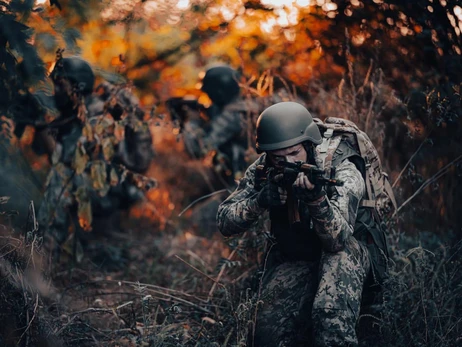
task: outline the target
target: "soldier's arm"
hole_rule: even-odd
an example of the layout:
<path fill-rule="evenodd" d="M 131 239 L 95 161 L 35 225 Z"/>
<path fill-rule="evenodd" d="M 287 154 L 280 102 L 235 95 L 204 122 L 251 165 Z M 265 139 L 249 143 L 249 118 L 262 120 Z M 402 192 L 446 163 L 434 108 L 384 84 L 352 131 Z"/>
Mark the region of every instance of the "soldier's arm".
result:
<path fill-rule="evenodd" d="M 338 252 L 344 248 L 348 239 L 353 235 L 355 221 L 360 201 L 365 192 L 365 182 L 360 172 L 351 161 L 345 159 L 337 168 L 336 175 L 338 179 L 344 181 L 344 185 L 340 187 L 335 187 L 332 195 L 330 199 L 325 195 L 315 201 L 307 202 L 308 207 L 313 220 L 315 230 L 323 245 L 325 250 L 331 252 Z"/>
<path fill-rule="evenodd" d="M 206 135 L 203 140 L 203 142 L 207 150 L 215 149 L 226 143 L 237 135 L 242 131 L 241 117 L 239 112 L 225 111 L 215 117 L 212 121 L 210 131 Z"/>
<path fill-rule="evenodd" d="M 254 188 L 255 182 L 256 166 L 263 162 L 263 157 L 261 157 L 247 169 L 245 176 L 241 179 L 237 188 L 219 207 L 217 215 L 217 224 L 219 229 L 224 236 L 228 236 L 246 231 L 253 225 L 266 210 L 266 209 L 259 206 L 257 199 L 258 191 Z"/>

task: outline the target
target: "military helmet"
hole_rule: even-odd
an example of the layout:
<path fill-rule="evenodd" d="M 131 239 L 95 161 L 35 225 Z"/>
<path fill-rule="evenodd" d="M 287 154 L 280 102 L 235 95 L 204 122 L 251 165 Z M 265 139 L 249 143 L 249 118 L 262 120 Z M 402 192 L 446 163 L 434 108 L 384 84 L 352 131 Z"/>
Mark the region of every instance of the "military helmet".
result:
<path fill-rule="evenodd" d="M 256 147 L 258 152 L 277 150 L 289 147 L 308 141 L 318 145 L 322 143 L 322 137 L 319 129 L 310 113 L 305 107 L 298 103 L 294 102 L 280 102 L 269 107 L 262 112 L 257 121 L 256 130 Z"/>
<path fill-rule="evenodd" d="M 226 65 L 219 65 L 221 66 L 210 67 L 206 72 L 202 82 L 201 90 L 205 92 L 216 105 L 225 105 L 231 102 L 235 97 L 239 95 L 240 88 L 238 83 L 239 75 L 237 71 Z"/>
<path fill-rule="evenodd" d="M 85 95 L 91 94 L 93 90 L 94 80 L 95 82 L 95 77 L 91 67 L 86 61 L 80 58 L 76 57 L 71 57 L 67 58 L 62 58 L 58 60 L 55 67 L 50 75 L 50 77 L 54 80 L 60 77 L 69 80 L 72 84 L 76 85 L 79 90 Z"/>

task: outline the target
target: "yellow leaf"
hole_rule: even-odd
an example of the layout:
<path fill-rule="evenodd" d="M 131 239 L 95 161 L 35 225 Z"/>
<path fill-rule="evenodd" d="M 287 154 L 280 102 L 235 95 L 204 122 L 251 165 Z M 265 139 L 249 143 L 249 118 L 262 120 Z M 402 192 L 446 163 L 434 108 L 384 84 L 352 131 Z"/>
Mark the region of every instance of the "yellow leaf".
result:
<path fill-rule="evenodd" d="M 78 216 L 79 224 L 82 229 L 86 231 L 91 231 L 92 219 L 91 199 L 86 188 L 84 187 L 78 187 L 74 194 L 78 205 Z"/>
<path fill-rule="evenodd" d="M 79 224 L 81 228 L 85 231 L 91 231 L 92 229 L 91 224 L 92 226 L 92 215 L 91 202 L 89 201 L 83 201 L 85 202 L 80 202 L 78 205 L 78 214 Z"/>
<path fill-rule="evenodd" d="M 114 155 L 114 148 L 112 143 L 112 139 L 108 137 L 107 137 L 103 139 L 102 144 L 103 154 L 106 161 L 111 161 Z"/>
<path fill-rule="evenodd" d="M 92 127 L 89 122 L 85 122 L 85 125 L 82 131 L 83 136 L 90 142 L 92 142 L 94 138 L 93 137 L 93 131 Z"/>
<path fill-rule="evenodd" d="M 80 175 L 84 172 L 89 159 L 88 155 L 87 155 L 82 147 L 77 147 L 76 151 L 75 152 L 74 159 L 72 165 L 75 171 L 76 175 Z"/>
<path fill-rule="evenodd" d="M 103 161 L 97 160 L 92 163 L 91 168 L 91 177 L 93 185 L 94 190 L 102 190 L 106 189 L 106 180 L 107 178 L 106 165 Z"/>
<path fill-rule="evenodd" d="M 110 184 L 111 186 L 115 186 L 117 185 L 119 180 L 118 177 L 118 176 L 114 168 L 112 168 L 110 172 Z"/>

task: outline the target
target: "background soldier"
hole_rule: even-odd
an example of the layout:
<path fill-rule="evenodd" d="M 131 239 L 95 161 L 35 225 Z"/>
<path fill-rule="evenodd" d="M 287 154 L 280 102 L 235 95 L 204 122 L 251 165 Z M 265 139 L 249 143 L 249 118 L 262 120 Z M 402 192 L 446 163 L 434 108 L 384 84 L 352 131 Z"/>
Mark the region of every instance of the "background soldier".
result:
<path fill-rule="evenodd" d="M 47 235 L 52 236 L 58 244 L 62 244 L 66 239 L 71 225 L 78 226 L 74 192 L 80 185 L 86 192 L 90 187 L 90 180 L 83 175 L 75 175 L 73 164 L 78 142 L 82 134 L 84 117 L 86 117 L 86 106 L 90 103 L 95 79 L 92 69 L 88 63 L 77 57 L 70 58 L 60 58 L 50 76 L 54 86 L 54 102 L 60 116 L 37 136 L 45 137 L 48 143 L 53 143 L 47 146 L 51 158 L 52 168 L 47 180 L 46 189 L 38 215 L 38 220 L 42 230 L 47 231 Z"/>
<path fill-rule="evenodd" d="M 118 89 L 112 86 L 108 93 L 92 94 L 95 77 L 89 64 L 78 57 L 59 58 L 51 75 L 55 89 L 54 100 L 60 116 L 47 126 L 46 137 L 55 139 L 53 151 L 51 155 L 53 167 L 48 178 L 45 195 L 38 216 L 42 229 L 49 230 L 49 234 L 54 237 L 58 244 L 62 244 L 67 238 L 69 228 L 91 228 L 91 224 L 101 231 L 120 228 L 119 210 L 124 209 L 143 197 L 141 191 L 127 181 L 110 185 L 105 182 L 100 182 L 95 186 L 95 173 L 88 168 L 90 161 L 118 163 L 123 165 L 133 172 L 145 173 L 152 159 L 152 137 L 146 135 L 146 129 L 139 119 L 143 113 L 138 104 L 138 100 L 124 88 Z M 103 132 L 109 131 L 123 115 L 127 125 L 133 125 L 132 132 L 125 130 L 127 136 L 122 143 L 116 144 L 114 148 L 114 155 L 109 150 L 109 158 L 102 143 L 97 143 L 90 132 L 95 131 L 101 122 Z M 114 167 L 110 165 L 98 172 L 111 180 L 119 180 L 112 175 Z M 112 117 L 111 125 L 104 122 L 107 111 Z M 99 142 L 104 141 L 105 134 L 99 134 Z M 113 141 L 106 143 L 112 146 Z M 89 221 L 83 220 L 84 215 Z"/>
<path fill-rule="evenodd" d="M 202 91 L 208 95 L 212 103 L 208 110 L 207 114 L 209 121 L 202 124 L 195 122 L 186 122 L 183 132 L 187 152 L 194 158 L 201 158 L 211 152 L 215 152 L 214 159 L 215 169 L 224 180 L 227 186 L 235 187 L 235 179 L 241 178 L 246 167 L 245 154 L 248 146 L 245 115 L 250 105 L 240 97 L 239 76 L 237 71 L 225 65 L 209 68 L 206 72 L 202 81 Z"/>
<path fill-rule="evenodd" d="M 370 256 L 365 244 L 353 237 L 354 227 L 360 201 L 365 193 L 365 183 L 361 170 L 361 158 L 352 148 L 344 146 L 335 151 L 334 158 L 337 179 L 344 182 L 343 186 L 327 187 L 303 172 L 296 172 L 293 178 L 288 181 L 281 162 L 291 163 L 302 162 L 322 167 L 320 152 L 323 148 L 323 136 L 306 108 L 294 102 L 282 102 L 267 108 L 257 120 L 257 150 L 265 153 L 249 167 L 234 193 L 220 205 L 217 217 L 219 229 L 226 236 L 243 232 L 253 226 L 259 218 L 269 212 L 272 233 L 276 243 L 270 248 L 263 276 L 261 300 L 263 304 L 258 310 L 255 346 L 279 346 L 310 345 L 314 342 L 316 346 L 357 346 L 355 327 L 358 318 L 364 283 L 371 269 Z M 261 169 L 275 173 L 262 182 Z"/>
<path fill-rule="evenodd" d="M 182 131 L 186 152 L 193 158 L 203 158 L 207 156 L 212 156 L 212 163 L 214 168 L 213 181 L 215 187 L 220 188 L 234 189 L 236 180 L 241 178 L 248 164 L 246 160 L 246 153 L 248 146 L 247 124 L 249 120 L 247 116 L 248 112 L 254 112 L 255 104 L 251 101 L 245 100 L 240 96 L 239 75 L 237 71 L 227 65 L 219 65 L 207 69 L 202 80 L 201 90 L 206 93 L 212 102 L 210 107 L 202 111 L 201 116 L 190 108 L 197 108 L 197 103 L 184 100 L 170 99 L 167 103 L 175 113 L 175 106 L 181 106 L 188 111 L 182 125 Z M 224 193 L 213 197 L 195 207 L 195 211 L 192 215 L 191 222 L 202 233 L 208 234 L 216 231 L 216 216 L 218 205 L 223 201 Z M 174 104 L 180 101 L 179 105 Z"/>

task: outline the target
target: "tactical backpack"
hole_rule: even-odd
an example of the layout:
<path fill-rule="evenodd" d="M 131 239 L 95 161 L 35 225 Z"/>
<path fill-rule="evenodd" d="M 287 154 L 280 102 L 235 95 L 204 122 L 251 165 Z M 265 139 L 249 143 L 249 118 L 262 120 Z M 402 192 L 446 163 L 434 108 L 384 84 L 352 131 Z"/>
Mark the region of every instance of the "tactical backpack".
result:
<path fill-rule="evenodd" d="M 387 175 L 383 170 L 377 150 L 367 135 L 357 127 L 355 123 L 341 118 L 329 117 L 323 122 L 318 119 L 314 119 L 323 135 L 323 144 L 316 146 L 318 165 L 328 172 L 331 168 L 335 167 L 347 158 L 354 163 L 363 176 L 366 188 L 366 192 L 359 205 L 353 236 L 358 240 L 366 244 L 371 256 L 372 277 L 371 285 L 380 288 L 387 276 L 389 255 L 386 237 L 386 226 L 382 219 L 392 208 L 396 209 L 396 202 L 392 188 Z"/>

